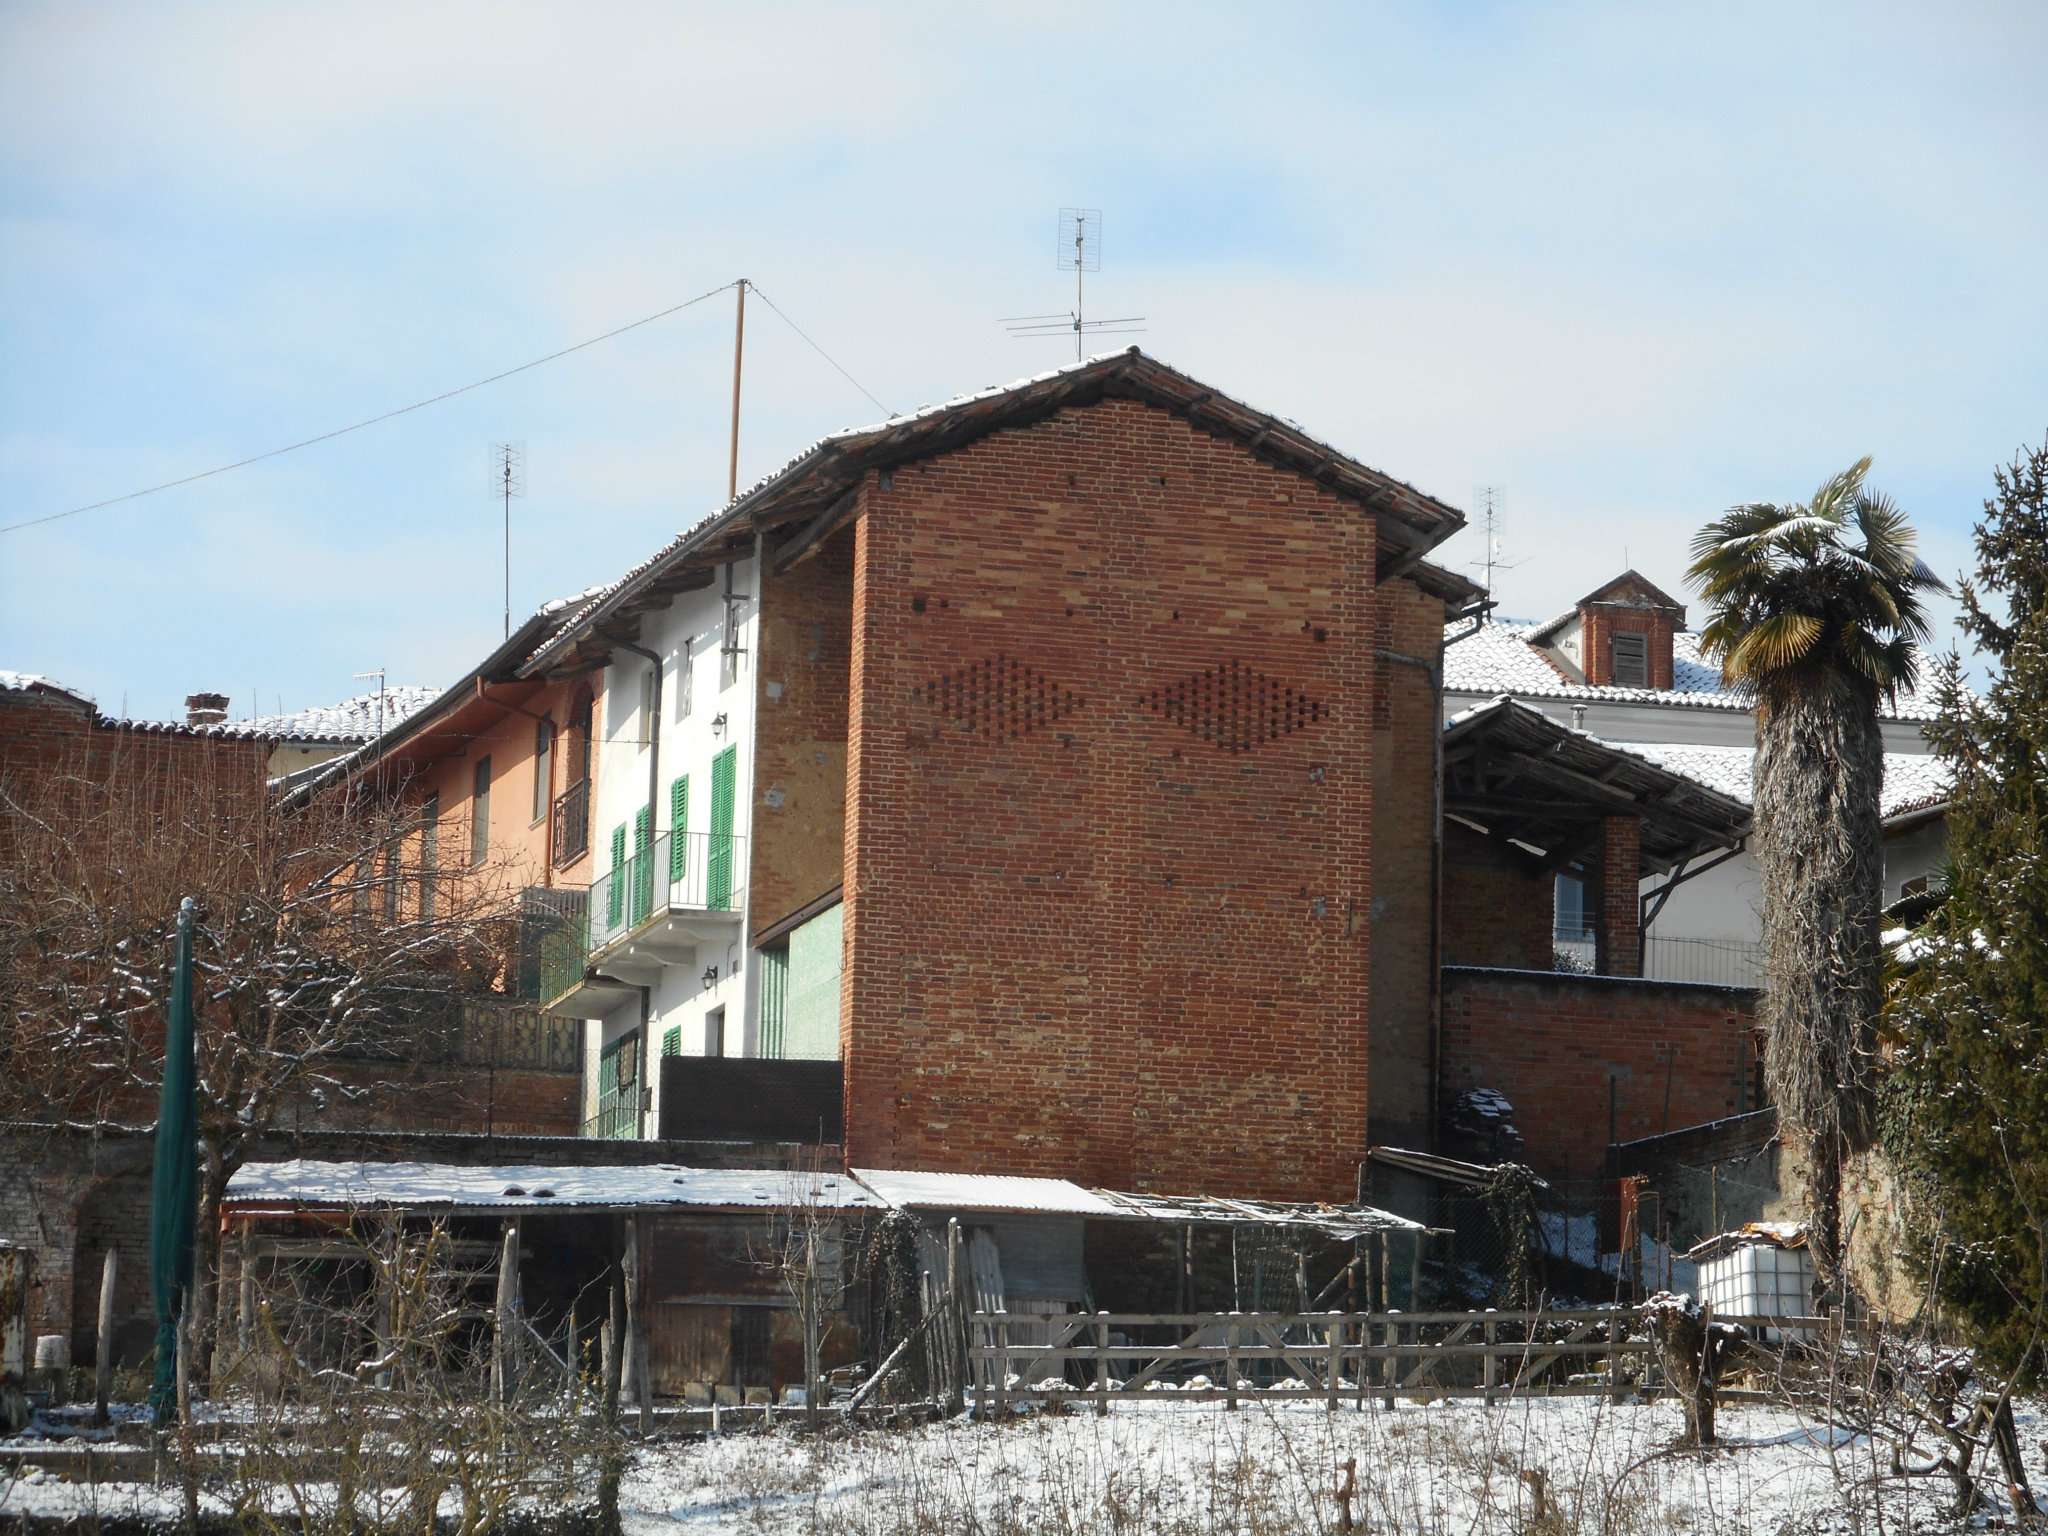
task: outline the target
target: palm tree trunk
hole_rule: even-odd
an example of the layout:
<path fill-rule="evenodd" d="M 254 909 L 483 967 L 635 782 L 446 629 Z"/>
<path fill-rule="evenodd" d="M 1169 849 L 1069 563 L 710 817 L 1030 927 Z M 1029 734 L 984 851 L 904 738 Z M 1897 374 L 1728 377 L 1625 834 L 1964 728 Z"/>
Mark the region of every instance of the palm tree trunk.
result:
<path fill-rule="evenodd" d="M 1883 760 L 1874 689 L 1854 678 L 1826 674 L 1789 681 L 1758 702 L 1758 750 L 1754 766 L 1755 847 L 1761 883 L 1764 960 L 1760 1015 L 1765 1034 L 1765 1076 L 1782 1125 L 1803 1143 L 1803 1195 L 1819 1300 L 1838 1288 L 1843 1260 L 1840 1197 L 1842 1166 L 1847 1154 L 1869 1146 L 1874 1136 L 1873 1067 L 1875 1024 L 1880 1004 L 1879 927 L 1882 863 L 1880 812 Z"/>

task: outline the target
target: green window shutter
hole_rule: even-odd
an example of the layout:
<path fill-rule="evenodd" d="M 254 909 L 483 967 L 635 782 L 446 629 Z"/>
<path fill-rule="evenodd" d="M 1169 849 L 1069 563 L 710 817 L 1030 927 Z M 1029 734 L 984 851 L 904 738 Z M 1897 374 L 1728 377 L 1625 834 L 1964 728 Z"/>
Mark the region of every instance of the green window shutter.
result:
<path fill-rule="evenodd" d="M 672 1026 L 665 1031 L 662 1041 L 661 1053 L 663 1057 L 677 1057 L 681 1055 L 681 1033 L 680 1026 Z"/>
<path fill-rule="evenodd" d="M 622 823 L 613 830 L 610 845 L 610 870 L 606 903 L 606 928 L 617 928 L 624 912 L 625 881 L 628 877 L 626 866 L 626 826 Z"/>
<path fill-rule="evenodd" d="M 676 777 L 671 786 L 671 824 L 668 877 L 671 885 L 681 884 L 687 872 L 688 778 L 686 774 Z"/>
<path fill-rule="evenodd" d="M 707 854 L 707 907 L 713 910 L 728 910 L 732 903 L 734 864 L 733 832 L 736 767 L 736 748 L 729 747 L 713 759 L 712 774 L 709 848 Z"/>
<path fill-rule="evenodd" d="M 643 806 L 636 811 L 633 826 L 634 851 L 632 889 L 632 922 L 637 925 L 649 916 L 652 904 L 653 873 L 651 852 L 652 834 L 651 807 Z"/>

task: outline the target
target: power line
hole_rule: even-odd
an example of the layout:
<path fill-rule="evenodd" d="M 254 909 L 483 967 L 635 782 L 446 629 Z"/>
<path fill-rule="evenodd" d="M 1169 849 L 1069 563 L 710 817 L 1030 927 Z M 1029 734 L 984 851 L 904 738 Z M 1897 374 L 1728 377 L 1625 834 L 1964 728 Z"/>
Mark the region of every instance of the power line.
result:
<path fill-rule="evenodd" d="M 101 501 L 1 526 L 0 536 L 94 511 L 210 478 L 344 436 L 448 400 L 530 370 L 666 318 L 705 301 L 735 286 L 737 280 L 722 284 L 688 300 L 551 353 L 466 384 L 342 427 L 227 464 Z"/>
<path fill-rule="evenodd" d="M 898 414 L 881 401 L 855 378 L 791 319 L 755 282 L 747 279 L 747 286 L 802 339 L 858 391 L 880 410 L 891 417 Z"/>

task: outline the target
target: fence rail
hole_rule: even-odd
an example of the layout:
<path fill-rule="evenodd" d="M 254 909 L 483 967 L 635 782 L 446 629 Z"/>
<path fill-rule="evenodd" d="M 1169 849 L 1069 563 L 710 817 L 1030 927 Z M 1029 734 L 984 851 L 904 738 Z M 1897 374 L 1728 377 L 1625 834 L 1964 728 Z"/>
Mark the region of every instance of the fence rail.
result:
<path fill-rule="evenodd" d="M 1256 1401 L 1321 1401 L 1333 1412 L 1343 1403 L 1393 1405 L 1397 1397 L 1477 1397 L 1491 1404 L 1518 1393 L 1624 1395 L 1660 1386 L 1661 1376 L 1643 1308 L 1617 1307 L 1472 1312 L 1176 1313 L 967 1312 L 967 1358 L 976 1396 L 1000 1415 L 1013 1403 L 1053 1400 L 1093 1403 L 1100 1412 L 1118 1400 L 1224 1401 L 1230 1408 Z M 1783 1330 L 1840 1330 L 1842 1319 L 1717 1315 L 1717 1323 Z M 1167 1334 L 1166 1338 L 1136 1339 L 1138 1333 Z"/>

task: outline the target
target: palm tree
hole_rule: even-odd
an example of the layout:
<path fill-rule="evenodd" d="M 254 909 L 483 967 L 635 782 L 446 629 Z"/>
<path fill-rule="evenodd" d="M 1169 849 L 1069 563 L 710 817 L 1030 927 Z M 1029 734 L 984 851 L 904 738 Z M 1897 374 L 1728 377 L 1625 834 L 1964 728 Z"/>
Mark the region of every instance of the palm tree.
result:
<path fill-rule="evenodd" d="M 1921 644 L 1931 635 L 1920 594 L 1948 589 L 1916 556 L 1913 530 L 1897 505 L 1864 485 L 1867 457 L 1824 483 L 1806 505 L 1736 506 L 1694 536 L 1689 574 L 1711 610 L 1700 646 L 1756 704 L 1753 843 L 1762 883 L 1764 963 L 1761 1009 L 1767 1081 L 1782 1122 L 1805 1142 L 1804 1202 L 1820 1300 L 1838 1285 L 1842 1258 L 1840 1184 L 1844 1159 L 1874 1140 L 1873 1048 L 1880 993 L 1882 739 L 1877 708 L 1915 685 Z"/>

